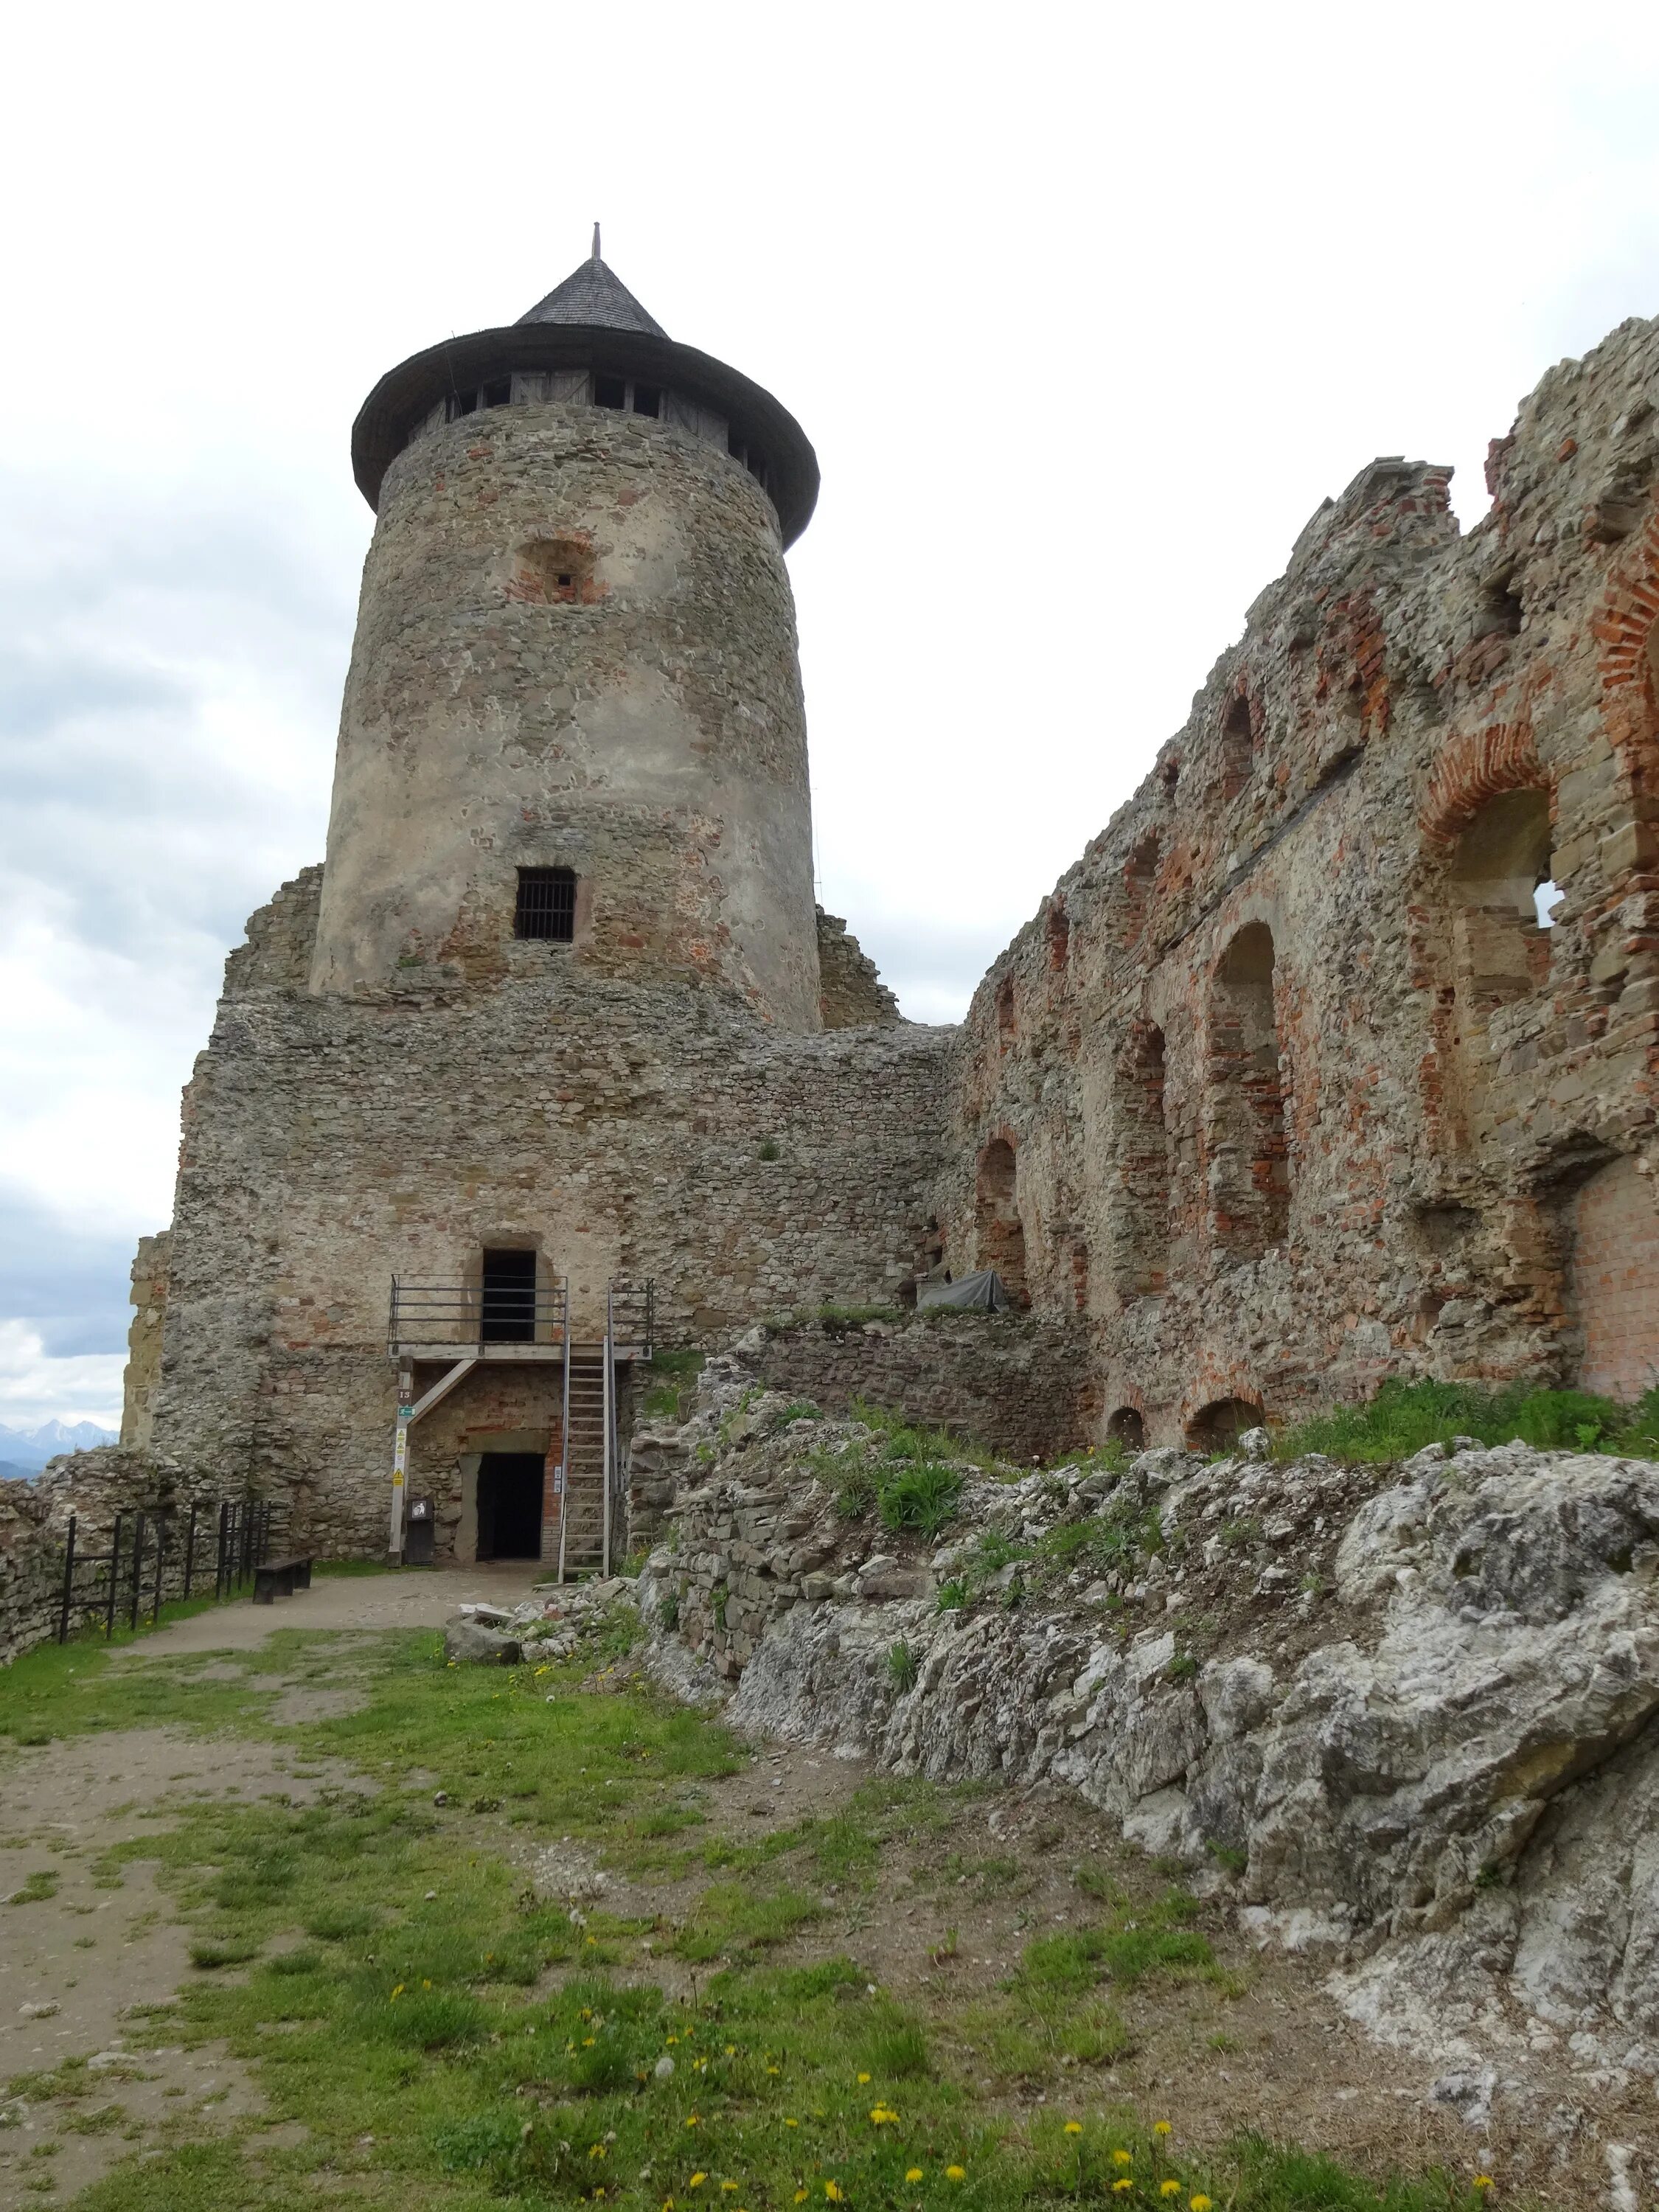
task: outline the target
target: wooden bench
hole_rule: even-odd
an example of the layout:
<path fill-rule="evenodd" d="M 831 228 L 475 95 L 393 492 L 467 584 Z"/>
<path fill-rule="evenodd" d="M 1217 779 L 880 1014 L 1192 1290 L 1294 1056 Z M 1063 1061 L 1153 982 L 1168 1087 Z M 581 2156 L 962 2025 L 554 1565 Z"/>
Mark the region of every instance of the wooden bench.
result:
<path fill-rule="evenodd" d="M 308 1556 L 263 1564 L 255 1567 L 253 1602 L 271 1604 L 276 1596 L 289 1596 L 297 1589 L 309 1589 L 313 1559 Z"/>

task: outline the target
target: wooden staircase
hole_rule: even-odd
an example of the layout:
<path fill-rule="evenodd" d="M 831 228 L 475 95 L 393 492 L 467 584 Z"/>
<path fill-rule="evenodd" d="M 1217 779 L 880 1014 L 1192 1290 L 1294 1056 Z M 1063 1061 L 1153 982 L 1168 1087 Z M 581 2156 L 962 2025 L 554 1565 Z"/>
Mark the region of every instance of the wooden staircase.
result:
<path fill-rule="evenodd" d="M 564 1571 L 568 1576 L 599 1570 L 603 1557 L 605 1400 L 604 1344 L 572 1344 L 569 1357 L 569 1424 L 563 1507 L 566 1518 L 563 1537 Z"/>

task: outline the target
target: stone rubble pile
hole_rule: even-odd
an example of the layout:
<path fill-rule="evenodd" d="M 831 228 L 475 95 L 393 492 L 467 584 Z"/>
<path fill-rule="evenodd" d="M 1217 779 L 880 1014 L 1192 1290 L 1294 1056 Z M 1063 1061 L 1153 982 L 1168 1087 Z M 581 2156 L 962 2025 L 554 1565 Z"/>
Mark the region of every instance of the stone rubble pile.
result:
<path fill-rule="evenodd" d="M 632 1585 L 625 1577 L 615 1577 L 569 1583 L 544 1585 L 509 1608 L 481 1602 L 462 1604 L 446 1626 L 445 1658 L 455 1662 L 513 1665 L 526 1662 L 538 1664 L 572 1657 L 582 1639 L 623 1595 L 632 1596 Z"/>
<path fill-rule="evenodd" d="M 1227 1886 L 1258 1938 L 1325 1952 L 1352 2008 L 1379 2032 L 1446 2047 L 1562 2052 L 1576 2065 L 1659 2074 L 1659 1468 L 1649 1462 L 1460 1442 L 1389 1468 L 1273 1462 L 1260 1431 L 1215 1462 L 1170 1449 L 1004 1480 L 965 1467 L 958 1514 L 935 1542 L 839 1511 L 841 1471 L 878 1460 L 882 1440 L 855 1423 L 811 1419 L 780 1397 L 735 1392 L 741 1370 L 715 1362 L 685 1441 L 693 1472 L 637 1586 L 644 1619 L 677 1656 L 659 1671 L 683 1688 L 686 1653 L 732 1688 L 727 1716 L 744 1729 L 872 1756 L 896 1772 L 1069 1784 L 1145 1849 L 1182 1859 L 1198 1887 Z"/>

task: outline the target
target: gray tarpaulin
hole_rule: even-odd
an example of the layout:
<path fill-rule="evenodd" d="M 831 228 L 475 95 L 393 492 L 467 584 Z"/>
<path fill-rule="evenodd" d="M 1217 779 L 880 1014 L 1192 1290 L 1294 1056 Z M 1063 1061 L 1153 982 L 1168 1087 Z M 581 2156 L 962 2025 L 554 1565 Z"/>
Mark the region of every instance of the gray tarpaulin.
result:
<path fill-rule="evenodd" d="M 953 1281 L 919 1285 L 917 1302 L 919 1308 L 945 1307 L 992 1311 L 1008 1310 L 1011 1302 L 998 1274 L 993 1269 L 972 1273 Z"/>

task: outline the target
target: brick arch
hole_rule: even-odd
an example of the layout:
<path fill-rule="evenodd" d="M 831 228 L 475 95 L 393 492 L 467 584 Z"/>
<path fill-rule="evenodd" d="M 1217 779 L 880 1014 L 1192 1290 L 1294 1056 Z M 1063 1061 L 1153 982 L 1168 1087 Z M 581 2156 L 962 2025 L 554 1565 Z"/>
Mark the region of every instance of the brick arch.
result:
<path fill-rule="evenodd" d="M 1631 538 L 1609 571 L 1601 608 L 1593 628 L 1600 646 L 1599 672 L 1604 701 L 1634 692 L 1650 712 L 1655 704 L 1656 672 L 1650 648 L 1659 617 L 1659 507 L 1656 507 L 1641 532 Z"/>
<path fill-rule="evenodd" d="M 1628 539 L 1609 569 L 1601 606 L 1592 629 L 1600 646 L 1599 663 L 1603 726 L 1632 793 L 1650 793 L 1659 780 L 1659 506 L 1656 506 L 1642 531 Z"/>
<path fill-rule="evenodd" d="M 1548 789 L 1553 811 L 1555 781 L 1539 757 L 1531 723 L 1517 720 L 1452 738 L 1441 750 L 1419 819 L 1422 837 L 1430 848 L 1449 852 L 1485 805 L 1504 793 L 1532 787 Z"/>

